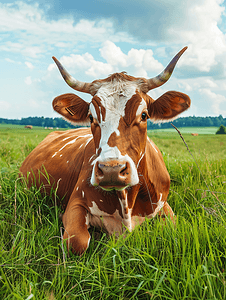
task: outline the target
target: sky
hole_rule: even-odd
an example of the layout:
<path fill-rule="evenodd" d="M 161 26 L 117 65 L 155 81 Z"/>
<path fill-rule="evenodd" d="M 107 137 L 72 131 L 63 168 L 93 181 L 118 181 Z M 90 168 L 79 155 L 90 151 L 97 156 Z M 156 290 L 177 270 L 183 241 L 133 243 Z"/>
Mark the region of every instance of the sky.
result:
<path fill-rule="evenodd" d="M 0 118 L 17 119 L 32 116 L 58 117 L 57 113 L 52 110 L 52 100 L 60 94 L 69 93 L 75 93 L 86 101 L 90 101 L 92 96 L 72 90 L 63 80 L 51 57 L 57 57 L 73 77 L 79 80 L 89 82 L 98 79 L 102 79 L 115 72 L 125 71 L 131 76 L 150 78 L 159 74 L 174 56 L 178 52 L 185 46 L 189 46 L 179 61 L 169 81 L 162 86 L 149 92 L 150 96 L 155 99 L 170 90 L 180 91 L 190 96 L 192 104 L 190 109 L 179 116 L 226 116 L 226 3 L 222 0 L 138 0 L 85 0 L 81 1 L 55 0 L 21 1 L 1 0 L 0 5 Z"/>

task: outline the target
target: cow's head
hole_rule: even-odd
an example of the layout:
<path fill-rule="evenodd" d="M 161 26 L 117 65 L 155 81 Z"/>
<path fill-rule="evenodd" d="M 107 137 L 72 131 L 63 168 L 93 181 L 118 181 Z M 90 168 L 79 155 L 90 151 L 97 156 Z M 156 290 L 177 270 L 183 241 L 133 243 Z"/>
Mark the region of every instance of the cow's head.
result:
<path fill-rule="evenodd" d="M 53 57 L 66 83 L 74 89 L 83 92 L 93 95 L 92 101 L 88 103 L 74 94 L 64 94 L 54 99 L 53 104 L 53 108 L 71 122 L 78 124 L 90 122 L 96 151 L 96 158 L 93 162 L 93 167 L 91 179 L 91 184 L 95 186 L 99 186 L 106 190 L 116 189 L 121 190 L 129 186 L 135 185 L 139 183 L 138 172 L 138 168 L 145 153 L 147 137 L 147 119 L 149 118 L 155 121 L 162 121 L 171 120 L 190 106 L 190 100 L 188 96 L 179 92 L 170 91 L 164 94 L 155 101 L 146 94 L 149 90 L 161 86 L 169 79 L 178 60 L 186 49 L 186 46 L 177 54 L 161 74 L 156 77 L 151 79 L 137 78 L 121 73 L 114 74 L 103 80 L 96 80 L 91 83 L 87 83 L 81 82 L 71 77 L 57 59 Z"/>

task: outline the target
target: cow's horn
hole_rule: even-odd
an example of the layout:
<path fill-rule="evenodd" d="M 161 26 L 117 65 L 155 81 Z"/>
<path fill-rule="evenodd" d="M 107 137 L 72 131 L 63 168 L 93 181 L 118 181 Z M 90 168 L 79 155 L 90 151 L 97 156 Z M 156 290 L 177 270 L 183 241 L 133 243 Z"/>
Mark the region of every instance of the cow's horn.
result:
<path fill-rule="evenodd" d="M 91 83 L 88 83 L 76 80 L 76 79 L 71 76 L 57 59 L 54 56 L 52 57 L 56 64 L 62 76 L 67 84 L 74 89 L 81 92 L 89 93 L 89 94 L 91 93 L 90 90 Z"/>
<path fill-rule="evenodd" d="M 166 82 L 167 82 L 171 75 L 177 62 L 181 56 L 186 50 L 189 47 L 184 47 L 171 61 L 165 69 L 157 76 L 153 78 L 147 80 L 148 82 L 148 90 L 150 90 L 158 87 L 162 85 Z"/>

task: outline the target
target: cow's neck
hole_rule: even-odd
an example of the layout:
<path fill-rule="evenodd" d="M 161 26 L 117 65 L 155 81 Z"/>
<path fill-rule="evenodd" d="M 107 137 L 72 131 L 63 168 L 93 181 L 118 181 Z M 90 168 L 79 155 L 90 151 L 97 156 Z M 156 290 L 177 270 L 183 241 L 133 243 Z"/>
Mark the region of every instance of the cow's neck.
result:
<path fill-rule="evenodd" d="M 121 205 L 123 220 L 124 225 L 130 230 L 128 231 L 132 231 L 132 222 L 131 220 L 133 208 L 135 204 L 140 187 L 139 183 L 131 189 L 126 189 L 121 191 L 117 191 L 117 195 L 120 203 Z M 142 176 L 146 177 L 146 165 L 145 163 L 146 159 L 145 154 L 139 163 L 138 174 L 143 174 Z"/>
<path fill-rule="evenodd" d="M 122 190 L 124 191 L 117 191 L 117 195 L 120 203 L 121 205 L 122 214 L 123 218 L 123 224 L 127 227 L 129 231 L 132 231 L 132 224 L 131 219 L 132 207 L 129 207 L 128 200 L 128 191 L 126 190 Z"/>

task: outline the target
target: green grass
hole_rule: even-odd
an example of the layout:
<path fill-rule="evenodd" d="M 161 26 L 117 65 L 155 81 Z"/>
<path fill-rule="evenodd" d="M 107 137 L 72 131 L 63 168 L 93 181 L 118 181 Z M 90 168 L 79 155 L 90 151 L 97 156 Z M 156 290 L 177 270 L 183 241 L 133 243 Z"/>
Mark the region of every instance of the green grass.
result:
<path fill-rule="evenodd" d="M 183 135 L 199 167 L 199 169 L 177 132 L 149 132 L 149 135 L 161 150 L 171 177 L 171 186 L 168 201 L 177 216 L 176 227 L 168 220 L 148 220 L 132 232 L 118 238 L 108 236 L 92 229 L 90 247 L 83 256 L 68 255 L 61 238 L 62 221 L 57 217 L 61 211 L 55 205 L 47 206 L 48 199 L 42 197 L 36 188 L 28 190 L 24 181 L 18 178 L 18 169 L 25 157 L 49 132 L 41 129 L 9 129 L 0 127 L 0 134 L 0 295 L 0 299 L 89 299 L 220 299 L 226 299 L 226 164 L 226 136 L 202 135 L 193 138 L 189 133 Z"/>
<path fill-rule="evenodd" d="M 8 130 L 23 130 L 27 131 L 31 129 L 24 128 L 26 127 L 23 125 L 7 124 L 0 124 L 0 129 L 1 131 Z M 33 126 L 33 129 L 31 130 L 44 130 L 44 128 L 43 127 Z"/>

